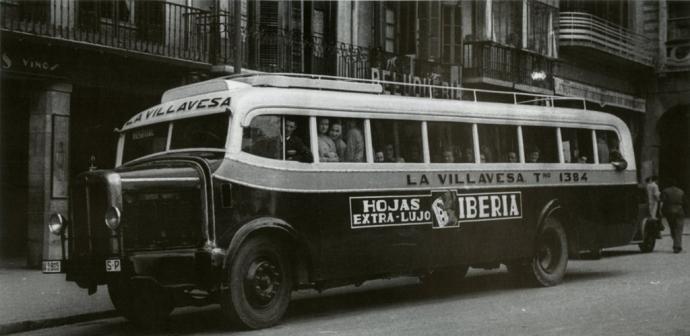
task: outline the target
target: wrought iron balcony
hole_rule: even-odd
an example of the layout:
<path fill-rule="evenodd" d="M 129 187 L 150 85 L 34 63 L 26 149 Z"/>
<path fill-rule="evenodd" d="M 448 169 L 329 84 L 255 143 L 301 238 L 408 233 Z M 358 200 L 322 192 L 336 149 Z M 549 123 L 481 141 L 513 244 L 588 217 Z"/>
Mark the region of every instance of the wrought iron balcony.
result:
<path fill-rule="evenodd" d="M 3 33 L 10 32 L 49 38 L 134 53 L 140 53 L 187 61 L 208 63 L 210 17 L 207 11 L 196 8 L 166 2 L 142 1 L 131 2 L 117 1 L 83 1 L 63 0 L 41 1 L 24 1 L 2 0 L 0 4 L 0 29 Z"/>
<path fill-rule="evenodd" d="M 609 22 L 588 13 L 574 12 L 561 12 L 559 22 L 559 43 L 561 47 L 568 47 L 566 46 L 591 48 L 647 66 L 653 66 L 653 54 L 652 43 L 645 37 L 618 25 Z"/>
<path fill-rule="evenodd" d="M 229 64 L 235 64 L 235 52 L 238 45 L 242 45 L 242 66 L 249 69 L 266 72 L 289 72 L 323 74 L 335 74 L 342 76 L 361 78 L 368 78 L 370 72 L 369 67 L 369 49 L 351 44 L 334 41 L 330 41 L 319 35 L 306 35 L 300 30 L 291 30 L 281 29 L 268 25 L 252 25 L 248 26 L 242 21 L 240 36 L 242 43 L 236 43 L 235 27 L 232 23 L 234 18 L 227 12 L 222 11 L 217 21 L 220 25 L 218 48 L 212 54 L 212 63 Z"/>
<path fill-rule="evenodd" d="M 553 92 L 553 61 L 543 55 L 512 47 L 497 44 L 490 41 L 474 41 L 464 43 L 463 83 L 475 83 L 496 85 L 514 89 L 542 92 Z"/>

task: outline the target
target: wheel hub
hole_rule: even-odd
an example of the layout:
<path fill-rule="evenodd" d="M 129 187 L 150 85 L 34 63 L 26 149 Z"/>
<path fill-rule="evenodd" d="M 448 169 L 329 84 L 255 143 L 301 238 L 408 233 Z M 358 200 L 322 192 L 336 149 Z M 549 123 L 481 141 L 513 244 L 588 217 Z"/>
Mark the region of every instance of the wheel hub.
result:
<path fill-rule="evenodd" d="M 244 281 L 245 289 L 249 303 L 255 307 L 259 307 L 266 306 L 279 293 L 281 282 L 281 273 L 279 268 L 273 261 L 263 259 L 253 261 L 248 270 Z"/>

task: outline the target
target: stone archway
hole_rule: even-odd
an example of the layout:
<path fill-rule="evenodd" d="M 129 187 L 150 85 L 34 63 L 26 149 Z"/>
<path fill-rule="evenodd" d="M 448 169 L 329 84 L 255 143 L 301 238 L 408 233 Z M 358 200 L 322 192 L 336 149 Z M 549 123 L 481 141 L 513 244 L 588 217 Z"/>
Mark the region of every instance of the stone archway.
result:
<path fill-rule="evenodd" d="M 674 179 L 684 191 L 688 191 L 690 187 L 690 105 L 680 105 L 667 110 L 659 120 L 657 126 L 657 131 L 660 139 L 659 158 L 659 173 L 661 185 L 665 185 L 670 178 Z"/>

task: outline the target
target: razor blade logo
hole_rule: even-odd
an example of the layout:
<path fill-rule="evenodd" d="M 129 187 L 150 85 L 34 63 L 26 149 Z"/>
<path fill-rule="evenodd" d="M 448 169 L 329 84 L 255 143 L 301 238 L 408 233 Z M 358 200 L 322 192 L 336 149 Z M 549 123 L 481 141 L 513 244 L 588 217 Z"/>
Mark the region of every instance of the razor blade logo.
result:
<path fill-rule="evenodd" d="M 458 227 L 460 222 L 464 222 L 486 220 L 495 220 L 517 218 L 521 218 L 521 192 L 515 192 L 494 193 L 486 194 L 462 194 L 455 196 L 455 191 L 444 191 L 434 198 L 431 205 L 432 210 L 434 214 L 434 228 Z"/>

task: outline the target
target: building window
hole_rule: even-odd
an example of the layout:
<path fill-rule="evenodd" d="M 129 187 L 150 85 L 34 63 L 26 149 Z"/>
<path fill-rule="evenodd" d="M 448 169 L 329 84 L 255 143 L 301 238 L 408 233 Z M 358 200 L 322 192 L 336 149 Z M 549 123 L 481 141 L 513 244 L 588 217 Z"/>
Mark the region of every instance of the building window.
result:
<path fill-rule="evenodd" d="M 442 16 L 442 61 L 445 63 L 460 64 L 460 60 L 462 44 L 461 21 L 461 11 L 460 7 L 453 5 L 443 5 Z"/>
<path fill-rule="evenodd" d="M 111 20 L 116 20 L 122 22 L 129 22 L 133 20 L 133 0 L 116 0 L 114 1 L 83 1 L 79 2 L 79 8 L 80 14 L 86 16 L 86 15 L 98 17 Z"/>
<path fill-rule="evenodd" d="M 384 48 L 385 52 L 394 53 L 396 49 L 396 13 L 393 9 L 389 8 L 385 8 L 385 18 L 384 41 Z"/>
<path fill-rule="evenodd" d="M 525 3 L 523 14 L 523 39 L 522 43 L 524 48 L 552 57 L 557 57 L 556 49 L 556 37 L 554 29 L 554 17 L 557 9 L 537 1 L 531 0 Z"/>
<path fill-rule="evenodd" d="M 312 34 L 314 42 L 313 45 L 313 55 L 317 57 L 324 57 L 324 10 L 313 10 L 312 25 Z"/>
<path fill-rule="evenodd" d="M 520 36 L 519 27 L 517 24 L 519 16 L 518 17 L 518 12 L 522 4 L 521 2 L 513 1 L 489 1 L 487 7 L 491 14 L 490 27 L 487 28 L 491 31 L 491 40 L 503 44 L 515 46 L 518 46 L 520 42 L 519 37 Z"/>

